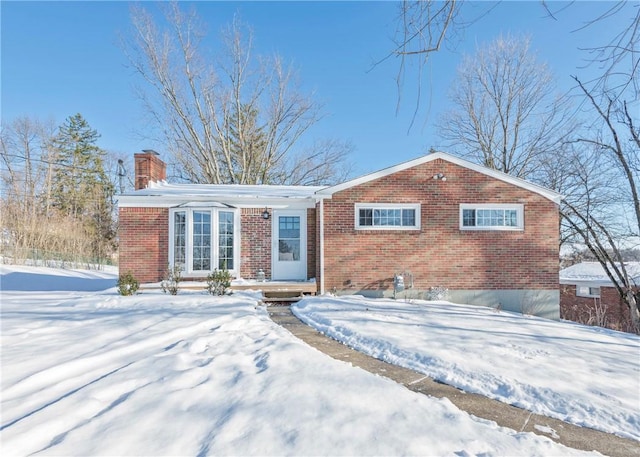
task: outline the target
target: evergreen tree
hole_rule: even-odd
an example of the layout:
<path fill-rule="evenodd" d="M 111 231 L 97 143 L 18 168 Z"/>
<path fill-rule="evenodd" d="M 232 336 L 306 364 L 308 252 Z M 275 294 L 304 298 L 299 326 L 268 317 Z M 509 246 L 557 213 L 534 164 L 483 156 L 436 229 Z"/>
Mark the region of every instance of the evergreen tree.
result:
<path fill-rule="evenodd" d="M 265 153 L 267 146 L 267 139 L 263 127 L 258 124 L 258 110 L 249 105 L 240 103 L 239 107 L 234 108 L 229 120 L 229 132 L 227 136 L 228 147 L 224 149 L 229 150 L 231 182 L 244 184 L 253 183 L 266 183 L 265 175 L 269 168 L 268 157 Z"/>
<path fill-rule="evenodd" d="M 115 190 L 104 169 L 105 152 L 96 145 L 99 135 L 79 113 L 66 119 L 65 123 L 59 127 L 59 134 L 52 140 L 57 155 L 52 194 L 54 205 L 59 212 L 74 219 L 83 226 L 87 235 L 92 241 L 93 257 L 103 258 L 111 249 L 115 235 L 113 215 L 113 197 Z"/>

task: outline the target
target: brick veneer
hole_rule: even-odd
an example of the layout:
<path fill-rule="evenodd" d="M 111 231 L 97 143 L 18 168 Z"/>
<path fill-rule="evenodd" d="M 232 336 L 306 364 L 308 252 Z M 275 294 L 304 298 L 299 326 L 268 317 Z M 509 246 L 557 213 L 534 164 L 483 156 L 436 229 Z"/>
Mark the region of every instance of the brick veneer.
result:
<path fill-rule="evenodd" d="M 315 208 L 307 209 L 307 278 L 318 278 L 316 266 L 318 261 L 317 256 L 317 223 L 316 216 L 317 212 Z"/>
<path fill-rule="evenodd" d="M 255 279 L 258 269 L 263 269 L 268 280 L 271 276 L 272 245 L 271 241 L 272 231 L 272 219 L 266 220 L 262 218 L 263 208 L 242 209 L 241 220 L 242 227 L 241 238 L 241 276 L 246 279 Z M 312 208 L 307 210 L 307 278 L 316 277 L 316 222 L 315 218 L 316 210 Z"/>
<path fill-rule="evenodd" d="M 134 187 L 136 190 L 140 189 L 144 189 L 148 187 L 149 182 L 154 182 L 161 181 L 166 179 L 166 165 L 155 152 L 134 153 L 135 180 Z"/>
<path fill-rule="evenodd" d="M 246 279 L 255 279 L 259 269 L 263 270 L 267 279 L 271 278 L 271 247 L 272 220 L 263 220 L 262 213 L 265 209 L 252 208 L 242 209 L 241 216 L 241 267 L 240 276 Z"/>
<path fill-rule="evenodd" d="M 119 269 L 121 273 L 131 272 L 139 282 L 156 282 L 161 280 L 168 266 L 168 220 L 169 210 L 165 208 L 136 208 L 124 207 L 119 209 Z"/>
<path fill-rule="evenodd" d="M 560 312 L 561 318 L 587 324 L 597 325 L 602 323 L 595 322 L 593 319 L 596 314 L 596 308 L 601 306 L 606 316 L 606 327 L 617 330 L 629 331 L 631 319 L 628 307 L 624 304 L 617 291 L 614 287 L 600 287 L 600 298 L 580 297 L 576 295 L 576 285 L 560 285 Z"/>
<path fill-rule="evenodd" d="M 558 240 L 559 222 L 557 205 L 538 194 L 437 158 L 433 161 L 338 192 L 330 199 L 324 201 L 325 225 L 325 291 L 391 290 L 394 272 L 410 270 L 414 277 L 414 288 L 423 290 L 438 286 L 459 290 L 488 289 L 529 289 L 558 290 Z M 354 203 L 421 203 L 421 229 L 414 231 L 393 230 L 387 231 L 355 230 Z M 524 205 L 524 231 L 460 231 L 459 226 L 459 207 L 460 203 L 519 203 Z M 446 181 L 432 179 L 436 173 L 444 173 Z"/>
<path fill-rule="evenodd" d="M 169 210 L 165 208 L 138 208 L 122 207 L 119 212 L 119 232 L 120 240 L 119 253 L 121 274 L 130 271 L 140 282 L 156 282 L 162 280 L 168 265 L 168 218 Z M 262 268 L 267 278 L 271 277 L 271 245 L 272 221 L 261 218 L 264 208 L 246 208 L 241 210 L 241 245 L 240 276 L 246 279 L 255 279 L 257 271 Z M 316 276 L 316 232 L 315 209 L 308 209 L 307 214 L 308 233 L 307 238 L 307 269 L 309 278 Z"/>

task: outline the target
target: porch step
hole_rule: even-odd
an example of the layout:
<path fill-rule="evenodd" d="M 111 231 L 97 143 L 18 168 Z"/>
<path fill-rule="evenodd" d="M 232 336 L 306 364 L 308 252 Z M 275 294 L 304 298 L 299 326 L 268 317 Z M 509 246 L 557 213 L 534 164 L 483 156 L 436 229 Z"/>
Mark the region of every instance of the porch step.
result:
<path fill-rule="evenodd" d="M 269 305 L 282 304 L 287 304 L 294 303 L 304 298 L 304 292 L 301 290 L 263 290 L 263 301 Z"/>

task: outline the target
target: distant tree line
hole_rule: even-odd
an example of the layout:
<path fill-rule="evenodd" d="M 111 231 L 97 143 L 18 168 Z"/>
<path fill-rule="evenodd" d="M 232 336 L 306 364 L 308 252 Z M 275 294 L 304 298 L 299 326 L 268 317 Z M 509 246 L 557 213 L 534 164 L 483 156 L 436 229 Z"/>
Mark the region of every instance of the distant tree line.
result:
<path fill-rule="evenodd" d="M 115 251 L 116 225 L 114 206 L 115 185 L 107 171 L 107 153 L 96 145 L 99 135 L 79 113 L 68 118 L 57 129 L 47 123 L 26 117 L 18 118 L 7 124 L 3 123 L 0 138 L 1 219 L 1 255 L 20 259 L 38 255 L 61 260 L 82 259 L 87 262 L 106 262 Z"/>

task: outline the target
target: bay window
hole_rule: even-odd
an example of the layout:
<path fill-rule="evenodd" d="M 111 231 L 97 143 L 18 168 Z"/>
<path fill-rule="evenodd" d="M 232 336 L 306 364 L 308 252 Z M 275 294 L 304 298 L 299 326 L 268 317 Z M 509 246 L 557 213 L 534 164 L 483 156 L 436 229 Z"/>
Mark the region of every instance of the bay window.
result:
<path fill-rule="evenodd" d="M 170 210 L 169 245 L 169 261 L 171 265 L 179 266 L 185 275 L 204 276 L 215 269 L 222 269 L 235 270 L 239 243 L 236 231 L 238 227 L 237 213 L 234 209 L 206 208 L 175 208 Z"/>

